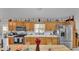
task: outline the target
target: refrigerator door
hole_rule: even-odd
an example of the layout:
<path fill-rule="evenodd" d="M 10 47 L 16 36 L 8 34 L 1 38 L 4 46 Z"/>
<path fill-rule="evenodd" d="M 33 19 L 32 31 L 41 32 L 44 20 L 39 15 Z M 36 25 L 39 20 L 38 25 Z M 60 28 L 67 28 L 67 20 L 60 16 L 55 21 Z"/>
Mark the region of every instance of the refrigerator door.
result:
<path fill-rule="evenodd" d="M 72 40 L 73 36 L 72 27 L 73 26 L 69 25 L 65 27 L 64 35 L 62 37 L 61 33 L 64 31 L 60 31 L 60 44 L 63 44 L 69 48 L 72 49 Z"/>

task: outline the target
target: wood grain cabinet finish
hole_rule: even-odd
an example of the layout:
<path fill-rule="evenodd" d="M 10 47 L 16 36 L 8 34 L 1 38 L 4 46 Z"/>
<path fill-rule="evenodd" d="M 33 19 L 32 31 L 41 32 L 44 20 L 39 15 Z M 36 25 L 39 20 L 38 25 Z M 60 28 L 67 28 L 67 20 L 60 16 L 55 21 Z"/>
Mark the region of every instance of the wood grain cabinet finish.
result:
<path fill-rule="evenodd" d="M 32 22 L 28 23 L 30 22 L 26 22 L 25 25 L 25 26 L 28 32 L 29 31 L 33 31 L 34 29 L 34 23 Z"/>
<path fill-rule="evenodd" d="M 41 43 L 39 44 L 44 45 L 49 45 L 50 44 L 55 45 L 59 44 L 59 39 L 58 38 L 46 37 L 40 37 Z M 28 42 L 33 45 L 34 44 L 36 44 L 35 41 L 36 38 L 34 37 L 25 37 L 26 44 Z"/>
<path fill-rule="evenodd" d="M 16 31 L 16 25 L 18 25 L 14 22 L 12 23 L 13 25 L 13 31 Z"/>
<path fill-rule="evenodd" d="M 28 41 L 29 43 L 30 44 L 32 45 L 35 44 L 35 38 L 33 37 L 25 37 L 26 45 Z"/>
<path fill-rule="evenodd" d="M 8 37 L 8 40 L 10 45 L 14 44 L 13 37 Z"/>
<path fill-rule="evenodd" d="M 8 22 L 8 30 L 11 31 L 13 30 L 13 22 Z"/>
<path fill-rule="evenodd" d="M 47 31 L 51 31 L 56 30 L 56 22 L 45 22 L 45 30 Z"/>
<path fill-rule="evenodd" d="M 51 41 L 52 43 L 52 45 L 58 45 L 59 44 L 59 40 L 58 37 L 53 37 Z"/>

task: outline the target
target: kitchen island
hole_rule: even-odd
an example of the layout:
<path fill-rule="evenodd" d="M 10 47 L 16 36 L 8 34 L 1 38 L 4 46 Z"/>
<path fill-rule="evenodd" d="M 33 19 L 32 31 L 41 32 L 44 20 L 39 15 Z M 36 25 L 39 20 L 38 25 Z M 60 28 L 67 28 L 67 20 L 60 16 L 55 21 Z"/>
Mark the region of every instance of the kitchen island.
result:
<path fill-rule="evenodd" d="M 26 42 L 25 40 L 26 44 L 28 42 L 31 44 L 35 44 L 35 39 L 38 37 L 41 41 L 41 45 L 46 45 L 50 44 L 57 45 L 59 44 L 59 37 L 54 35 L 29 35 L 25 36 L 25 38 Z"/>
<path fill-rule="evenodd" d="M 27 44 L 28 41 L 31 45 L 37 44 L 35 42 L 35 40 L 37 37 L 41 40 L 41 45 L 46 45 L 50 44 L 57 45 L 59 44 L 59 37 L 54 35 L 26 35 L 25 37 L 24 35 L 23 43 L 26 44 Z M 14 44 L 14 36 L 8 36 L 9 45 L 10 43 L 11 45 Z"/>

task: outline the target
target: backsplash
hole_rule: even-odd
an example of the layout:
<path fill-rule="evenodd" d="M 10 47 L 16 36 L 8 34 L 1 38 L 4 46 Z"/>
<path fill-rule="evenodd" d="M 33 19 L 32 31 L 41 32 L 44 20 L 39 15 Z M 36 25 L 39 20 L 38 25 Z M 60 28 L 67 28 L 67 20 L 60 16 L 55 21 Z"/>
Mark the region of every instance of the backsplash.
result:
<path fill-rule="evenodd" d="M 43 33 L 37 33 L 29 31 L 25 32 L 27 31 L 18 31 L 16 32 L 9 32 L 8 34 L 9 36 L 18 35 L 23 35 L 21 34 L 26 35 L 58 35 L 59 34 L 58 31 L 47 31 Z"/>

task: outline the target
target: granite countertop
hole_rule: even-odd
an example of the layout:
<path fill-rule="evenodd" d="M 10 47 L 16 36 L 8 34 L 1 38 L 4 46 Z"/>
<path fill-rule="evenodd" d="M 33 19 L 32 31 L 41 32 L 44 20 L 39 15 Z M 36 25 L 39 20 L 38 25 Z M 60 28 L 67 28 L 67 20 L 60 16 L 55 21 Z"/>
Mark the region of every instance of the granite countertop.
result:
<path fill-rule="evenodd" d="M 26 35 L 23 37 L 59 37 L 56 35 Z M 15 35 L 11 36 L 7 36 L 10 37 L 14 37 Z"/>
<path fill-rule="evenodd" d="M 25 35 L 27 36 L 23 36 L 26 37 L 59 37 L 55 35 Z"/>
<path fill-rule="evenodd" d="M 46 32 L 42 34 L 38 34 L 33 32 L 27 32 L 27 34 L 23 37 L 58 37 L 58 35 L 55 35 L 51 32 Z M 11 37 L 16 36 L 14 35 L 10 36 L 8 37 Z"/>

